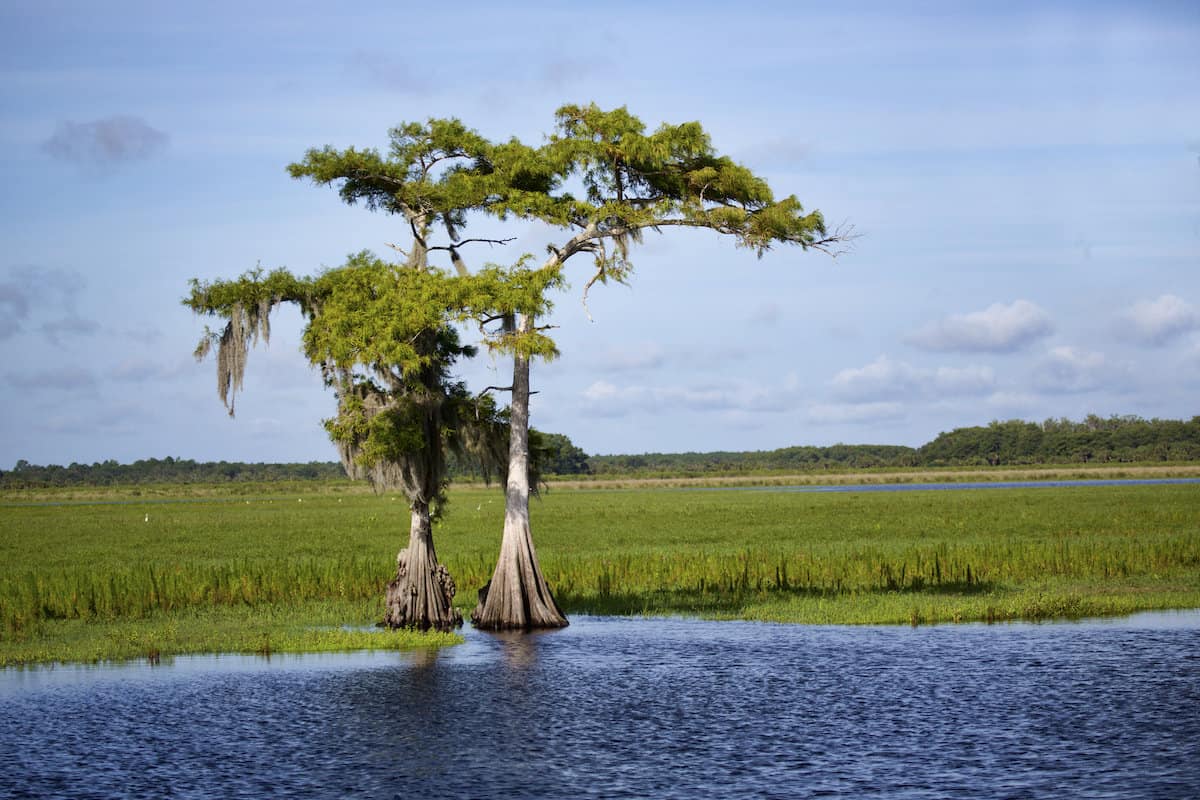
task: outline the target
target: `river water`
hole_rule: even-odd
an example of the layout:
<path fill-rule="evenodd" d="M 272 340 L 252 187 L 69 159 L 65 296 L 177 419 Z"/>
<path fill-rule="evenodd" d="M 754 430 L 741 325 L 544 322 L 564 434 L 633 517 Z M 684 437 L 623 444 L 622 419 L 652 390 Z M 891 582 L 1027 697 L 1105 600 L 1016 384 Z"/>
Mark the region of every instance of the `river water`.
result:
<path fill-rule="evenodd" d="M 1080 623 L 890 627 L 817 627 L 673 619 L 575 618 L 566 630 L 534 635 L 495 636 L 467 630 L 468 644 L 434 653 L 251 657 L 189 657 L 158 665 L 63 667 L 0 671 L 0 797 L 343 798 L 797 798 L 833 796 L 907 798 L 1200 798 L 1200 612 L 1184 612 Z"/>

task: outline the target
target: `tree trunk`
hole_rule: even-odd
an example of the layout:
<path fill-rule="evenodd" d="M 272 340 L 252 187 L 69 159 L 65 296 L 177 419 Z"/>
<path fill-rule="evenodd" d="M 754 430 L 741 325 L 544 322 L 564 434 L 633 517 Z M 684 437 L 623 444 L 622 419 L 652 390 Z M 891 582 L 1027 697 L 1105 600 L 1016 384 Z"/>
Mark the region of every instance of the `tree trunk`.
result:
<path fill-rule="evenodd" d="M 476 627 L 489 630 L 551 628 L 565 627 L 568 623 L 553 598 L 540 569 L 532 538 L 529 511 L 530 491 L 528 473 L 529 456 L 528 435 L 530 362 L 527 356 L 514 355 L 514 372 L 511 404 L 509 466 L 507 478 L 505 523 L 499 558 L 491 580 L 479 591 L 479 603 L 470 617 Z M 532 318 L 521 317 L 520 332 L 529 332 L 532 328 Z"/>
<path fill-rule="evenodd" d="M 386 595 L 385 625 L 391 628 L 415 628 L 421 630 L 437 629 L 444 632 L 462 624 L 462 615 L 451 605 L 456 587 L 445 566 L 438 563 L 433 543 L 429 507 L 427 503 L 415 502 L 412 506 L 412 516 L 409 545 L 398 553 L 396 577 L 388 583 Z"/>

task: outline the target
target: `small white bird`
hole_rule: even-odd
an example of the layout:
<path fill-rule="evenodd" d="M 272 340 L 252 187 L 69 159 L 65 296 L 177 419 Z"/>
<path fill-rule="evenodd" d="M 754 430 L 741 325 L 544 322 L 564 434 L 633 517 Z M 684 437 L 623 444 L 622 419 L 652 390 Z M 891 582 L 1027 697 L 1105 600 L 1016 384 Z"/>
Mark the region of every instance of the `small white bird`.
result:
<path fill-rule="evenodd" d="M 149 516 L 148 513 L 147 513 L 144 520 L 147 524 L 149 520 Z"/>

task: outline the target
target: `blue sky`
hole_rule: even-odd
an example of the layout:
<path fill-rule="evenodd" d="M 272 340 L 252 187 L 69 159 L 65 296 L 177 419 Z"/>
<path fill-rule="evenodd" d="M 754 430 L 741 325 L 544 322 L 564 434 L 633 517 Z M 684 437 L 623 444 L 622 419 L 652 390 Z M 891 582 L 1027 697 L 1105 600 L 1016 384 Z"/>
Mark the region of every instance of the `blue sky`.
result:
<path fill-rule="evenodd" d="M 567 434 L 589 453 L 773 448 L 797 444 L 924 443 L 944 430 L 998 419 L 1123 414 L 1187 419 L 1200 412 L 1200 40 L 1200 8 L 1193 3 L 746 3 L 621 3 L 429 4 L 361 1 L 345 12 L 328 3 L 8 2 L 0 10 L 0 236 L 5 244 L 0 260 L 0 465 L 161 457 L 258 461 L 335 460 L 320 424 L 334 403 L 299 352 L 299 314 L 279 313 L 270 346 L 252 352 L 237 418 L 229 420 L 216 396 L 213 365 L 190 357 L 204 323 L 178 304 L 190 278 L 231 277 L 260 263 L 310 273 L 404 236 L 397 220 L 341 205 L 335 191 L 292 180 L 284 168 L 312 146 L 382 146 L 391 125 L 453 115 L 489 136 L 539 142 L 564 102 L 625 105 L 649 125 L 699 119 L 716 145 L 835 223 L 847 221 L 863 236 L 836 261 L 820 254 L 777 249 L 760 260 L 713 235 L 676 231 L 646 238 L 630 285 L 593 291 L 590 322 L 578 299 L 588 266 L 579 262 L 553 314 L 563 358 L 535 368 L 534 426 Z M 497 228 L 481 221 L 479 229 L 519 237 L 510 247 L 477 256 L 505 263 L 562 236 L 530 224 Z M 461 372 L 475 386 L 503 383 L 506 366 L 482 357 Z"/>

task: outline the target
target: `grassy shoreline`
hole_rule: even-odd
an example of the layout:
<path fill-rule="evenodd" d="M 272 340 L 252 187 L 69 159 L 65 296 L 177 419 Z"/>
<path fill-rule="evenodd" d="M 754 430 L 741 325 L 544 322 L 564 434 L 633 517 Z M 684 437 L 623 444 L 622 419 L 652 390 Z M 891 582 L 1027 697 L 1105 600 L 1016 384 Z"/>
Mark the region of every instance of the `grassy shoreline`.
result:
<path fill-rule="evenodd" d="M 567 614 L 667 614 L 815 624 L 909 624 L 1112 616 L 1147 610 L 1200 607 L 1200 485 L 924 491 L 898 493 L 676 492 L 671 484 L 595 490 L 555 484 L 533 510 L 539 557 L 557 597 Z M 80 504 L 36 505 L 63 502 L 58 492 L 0 501 L 0 665 L 158 657 L 197 652 L 305 652 L 314 650 L 442 646 L 458 640 L 341 628 L 368 625 L 380 617 L 383 588 L 408 531 L 404 500 L 342 490 L 298 492 L 290 485 L 271 494 L 197 496 L 191 486 L 175 496 L 98 495 Z M 469 612 L 477 588 L 490 576 L 502 524 L 503 498 L 498 489 L 454 488 L 449 513 L 436 529 L 437 551 L 460 587 L 456 604 Z M 1165 477 L 1160 470 L 1128 477 Z"/>

